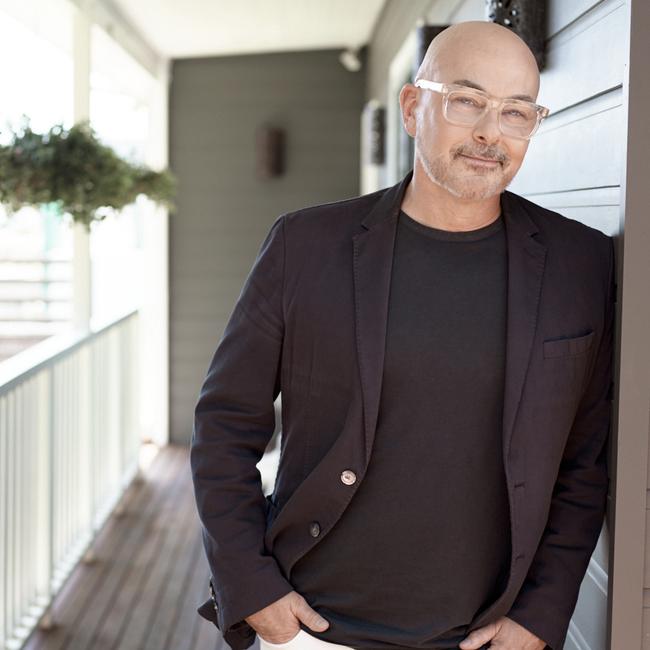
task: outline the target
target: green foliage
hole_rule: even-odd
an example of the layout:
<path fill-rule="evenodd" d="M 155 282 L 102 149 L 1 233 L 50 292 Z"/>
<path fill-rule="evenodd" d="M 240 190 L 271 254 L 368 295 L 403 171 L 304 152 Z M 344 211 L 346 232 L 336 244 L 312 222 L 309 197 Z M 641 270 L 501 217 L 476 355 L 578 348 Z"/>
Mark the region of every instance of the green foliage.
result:
<path fill-rule="evenodd" d="M 173 209 L 172 199 L 176 188 L 176 180 L 169 170 L 153 171 L 144 166 L 133 164 L 121 158 L 109 147 L 101 143 L 87 121 L 80 122 L 67 130 L 60 124 L 53 127 L 45 134 L 34 133 L 27 119 L 19 131 L 12 130 L 12 141 L 6 146 L 0 145 L 0 202 L 12 212 L 29 205 L 56 204 L 58 211 L 70 214 L 75 222 L 83 223 L 89 229 L 91 222 L 102 220 L 107 214 L 98 212 L 99 208 L 111 207 L 117 210 L 135 201 L 138 195 L 143 194 L 158 203 Z"/>

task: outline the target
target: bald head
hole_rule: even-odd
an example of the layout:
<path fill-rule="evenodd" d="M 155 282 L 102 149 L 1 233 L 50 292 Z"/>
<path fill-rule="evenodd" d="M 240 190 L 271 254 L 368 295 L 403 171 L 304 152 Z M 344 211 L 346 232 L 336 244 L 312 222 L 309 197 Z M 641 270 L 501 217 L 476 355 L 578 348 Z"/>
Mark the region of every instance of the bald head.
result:
<path fill-rule="evenodd" d="M 400 105 L 405 129 L 414 140 L 413 192 L 421 194 L 423 205 L 436 198 L 459 203 L 456 207 L 486 201 L 491 202 L 490 211 L 498 207 L 500 193 L 511 182 L 521 165 L 529 144 L 529 138 L 514 134 L 506 135 L 503 130 L 503 119 L 512 119 L 509 110 L 504 118 L 504 111 L 486 110 L 473 122 L 467 119 L 449 119 L 449 96 L 432 88 L 422 88 L 406 82 L 400 92 Z M 489 21 L 467 21 L 449 26 L 437 35 L 428 48 L 416 78 L 446 84 L 460 84 L 478 89 L 497 99 L 526 100 L 536 103 L 540 84 L 540 75 L 535 57 L 525 42 L 509 29 Z"/>
<path fill-rule="evenodd" d="M 484 21 L 468 21 L 452 25 L 440 32 L 432 41 L 418 70 L 416 77 L 449 83 L 460 80 L 470 80 L 483 87 L 480 80 L 485 80 L 492 84 L 493 88 L 482 88 L 494 94 L 502 92 L 504 87 L 521 87 L 520 94 L 527 94 L 536 99 L 539 89 L 539 72 L 536 60 L 531 50 L 521 38 L 507 28 L 492 22 Z"/>

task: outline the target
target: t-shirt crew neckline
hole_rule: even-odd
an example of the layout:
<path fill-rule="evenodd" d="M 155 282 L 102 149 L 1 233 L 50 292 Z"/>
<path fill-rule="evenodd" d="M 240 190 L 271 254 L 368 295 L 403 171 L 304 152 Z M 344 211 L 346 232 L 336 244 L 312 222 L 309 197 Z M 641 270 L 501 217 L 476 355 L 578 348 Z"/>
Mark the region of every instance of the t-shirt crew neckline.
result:
<path fill-rule="evenodd" d="M 406 226 L 415 231 L 432 238 L 448 241 L 474 241 L 486 238 L 499 231 L 503 228 L 503 217 L 502 213 L 492 222 L 480 228 L 467 231 L 452 231 L 441 229 L 426 225 L 414 219 L 401 209 L 399 215 L 401 222 Z"/>

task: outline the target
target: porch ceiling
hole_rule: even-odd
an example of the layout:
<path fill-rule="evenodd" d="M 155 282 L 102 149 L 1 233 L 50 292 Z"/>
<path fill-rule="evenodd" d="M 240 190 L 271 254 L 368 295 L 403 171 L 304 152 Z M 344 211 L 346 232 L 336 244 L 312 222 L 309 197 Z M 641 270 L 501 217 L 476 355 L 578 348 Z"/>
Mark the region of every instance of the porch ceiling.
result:
<path fill-rule="evenodd" d="M 234 1 L 195 0 L 113 0 L 114 4 L 124 16 L 158 52 L 167 57 L 178 58 L 311 49 L 357 47 L 367 43 L 385 0 L 259 0 Z"/>

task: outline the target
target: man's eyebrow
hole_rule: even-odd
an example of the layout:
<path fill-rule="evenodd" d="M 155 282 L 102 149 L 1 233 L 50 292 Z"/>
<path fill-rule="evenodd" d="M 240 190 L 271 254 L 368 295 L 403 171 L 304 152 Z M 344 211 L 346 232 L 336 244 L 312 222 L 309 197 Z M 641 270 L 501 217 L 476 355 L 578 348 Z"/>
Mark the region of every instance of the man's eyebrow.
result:
<path fill-rule="evenodd" d="M 464 85 L 484 92 L 488 92 L 477 83 L 467 79 L 462 79 L 451 82 L 457 84 Z M 505 99 L 518 99 L 535 103 L 535 100 L 530 95 L 522 94 L 516 94 Z"/>

